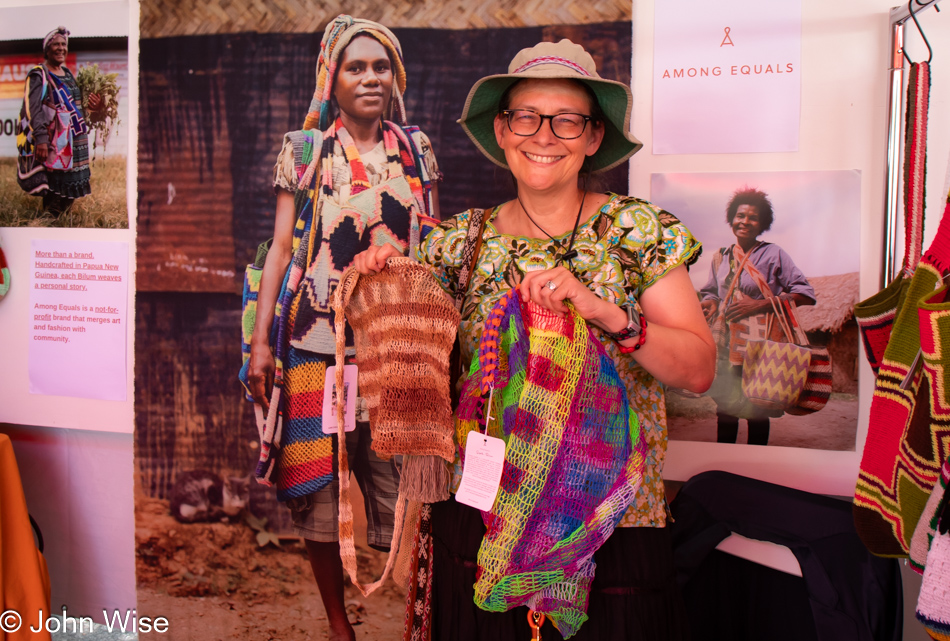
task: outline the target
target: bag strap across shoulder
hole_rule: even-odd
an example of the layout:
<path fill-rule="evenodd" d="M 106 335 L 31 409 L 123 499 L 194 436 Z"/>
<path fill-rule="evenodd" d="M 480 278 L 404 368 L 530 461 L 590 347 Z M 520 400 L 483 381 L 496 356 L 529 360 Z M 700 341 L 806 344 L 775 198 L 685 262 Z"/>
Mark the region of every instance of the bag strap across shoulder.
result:
<path fill-rule="evenodd" d="M 459 273 L 455 302 L 456 309 L 461 311 L 467 294 L 472 275 L 476 267 L 482 243 L 484 230 L 487 219 L 485 209 L 472 209 L 470 214 L 468 230 L 462 252 L 462 267 Z"/>
<path fill-rule="evenodd" d="M 793 301 L 777 296 L 773 293 L 765 278 L 758 269 L 749 262 L 744 262 L 744 267 L 752 279 L 757 285 L 765 298 L 770 301 L 776 319 L 786 336 L 788 341 L 804 346 L 810 346 L 806 335 L 802 329 L 797 313 L 797 306 Z"/>
<path fill-rule="evenodd" d="M 733 295 L 734 291 L 737 286 L 743 270 L 747 264 L 752 254 L 758 244 L 749 251 L 744 253 L 736 270 L 732 281 L 725 297 L 721 302 L 719 308 L 719 316 L 724 319 L 726 308 Z M 718 272 L 718 266 L 721 265 L 722 255 L 717 253 L 719 260 L 716 264 L 716 269 Z M 716 256 L 712 259 L 716 262 Z"/>

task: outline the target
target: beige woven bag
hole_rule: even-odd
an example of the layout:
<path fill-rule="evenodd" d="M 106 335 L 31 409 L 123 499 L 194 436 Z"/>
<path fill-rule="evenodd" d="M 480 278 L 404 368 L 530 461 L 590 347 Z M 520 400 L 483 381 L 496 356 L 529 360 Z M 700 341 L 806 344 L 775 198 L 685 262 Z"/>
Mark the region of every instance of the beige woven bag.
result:
<path fill-rule="evenodd" d="M 409 258 L 389 258 L 386 268 L 371 276 L 361 276 L 353 267 L 345 272 L 334 296 L 337 363 L 345 362 L 345 322 L 353 329 L 360 396 L 365 399 L 368 409 L 374 450 L 382 459 L 399 454 L 404 456 L 390 555 L 382 576 L 374 583 L 364 587 L 357 579 L 352 507 L 349 494 L 349 475 L 345 439 L 338 439 L 340 507 L 339 513 L 341 559 L 354 585 L 366 596 L 380 586 L 392 568 L 400 543 L 407 500 L 429 503 L 448 499 L 449 470 L 446 463 L 454 460 L 454 422 L 450 399 L 449 362 L 460 319 L 453 302 L 426 268 Z M 343 367 L 336 368 L 336 389 L 343 389 Z M 337 403 L 338 425 L 344 425 L 344 403 Z"/>

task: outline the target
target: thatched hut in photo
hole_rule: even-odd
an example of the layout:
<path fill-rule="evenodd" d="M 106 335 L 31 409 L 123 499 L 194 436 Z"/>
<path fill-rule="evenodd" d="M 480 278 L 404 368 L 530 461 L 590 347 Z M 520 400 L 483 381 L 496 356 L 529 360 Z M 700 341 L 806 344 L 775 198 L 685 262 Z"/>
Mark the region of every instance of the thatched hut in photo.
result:
<path fill-rule="evenodd" d="M 857 394 L 859 337 L 857 324 L 854 317 L 854 305 L 859 299 L 859 273 L 854 273 L 807 278 L 816 291 L 817 305 L 798 308 L 799 316 L 803 327 L 812 343 L 827 346 L 831 355 L 833 368 L 833 393 Z"/>

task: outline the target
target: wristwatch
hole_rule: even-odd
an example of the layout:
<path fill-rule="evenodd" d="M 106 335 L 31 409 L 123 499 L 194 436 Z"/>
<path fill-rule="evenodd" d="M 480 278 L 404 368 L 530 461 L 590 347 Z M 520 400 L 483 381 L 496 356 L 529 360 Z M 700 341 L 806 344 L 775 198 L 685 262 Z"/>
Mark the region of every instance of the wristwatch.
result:
<path fill-rule="evenodd" d="M 624 328 L 617 332 L 605 332 L 606 336 L 617 342 L 626 340 L 640 335 L 641 331 L 641 315 L 635 310 L 635 306 L 633 303 L 626 305 L 626 309 L 628 318 L 628 324 Z"/>

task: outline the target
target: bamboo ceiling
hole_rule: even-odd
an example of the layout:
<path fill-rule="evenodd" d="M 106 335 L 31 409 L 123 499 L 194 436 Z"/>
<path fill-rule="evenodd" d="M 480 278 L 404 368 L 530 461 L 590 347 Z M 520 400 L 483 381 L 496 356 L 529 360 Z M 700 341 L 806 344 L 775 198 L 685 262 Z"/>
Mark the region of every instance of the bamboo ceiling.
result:
<path fill-rule="evenodd" d="M 479 3 L 471 0 L 424 0 L 411 2 L 395 0 L 348 0 L 329 2 L 324 0 L 188 0 L 141 0 L 140 37 L 147 38 L 251 32 L 266 33 L 318 33 L 336 15 L 343 13 L 374 20 L 393 28 L 469 29 L 519 27 L 566 24 L 587 24 L 630 20 L 632 15 L 632 0 L 491 0 Z"/>

